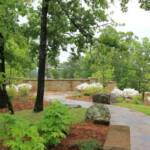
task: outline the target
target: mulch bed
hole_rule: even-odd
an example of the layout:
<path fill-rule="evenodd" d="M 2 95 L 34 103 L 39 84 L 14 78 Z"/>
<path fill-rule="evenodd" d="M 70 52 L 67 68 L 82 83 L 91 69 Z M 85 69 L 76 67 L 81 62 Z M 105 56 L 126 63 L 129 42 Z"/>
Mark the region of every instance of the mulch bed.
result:
<path fill-rule="evenodd" d="M 48 150 L 79 150 L 78 148 L 73 146 L 77 141 L 86 140 L 94 139 L 102 143 L 103 144 L 104 144 L 109 128 L 109 126 L 101 125 L 97 125 L 93 123 L 89 122 L 85 122 L 83 123 L 79 123 L 75 125 L 73 125 L 70 131 L 70 134 L 63 140 L 62 141 L 59 145 L 54 148 Z M 0 150 L 9 150 L 6 148 L 2 147 L 1 143 L 0 145 Z"/>
<path fill-rule="evenodd" d="M 32 109 L 34 108 L 35 101 L 31 99 L 27 100 L 16 99 L 12 101 L 12 103 L 14 111 L 19 111 L 23 110 Z M 0 112 L 7 112 L 7 109 L 0 109 Z M 49 103 L 45 101 L 44 102 L 44 106 L 48 106 Z"/>
<path fill-rule="evenodd" d="M 25 101 L 13 101 L 13 105 L 14 111 L 18 111 L 22 110 L 33 109 L 34 107 L 35 101 L 29 100 Z M 44 101 L 44 106 L 47 106 L 48 104 L 49 103 Z"/>
<path fill-rule="evenodd" d="M 104 144 L 109 128 L 109 126 L 101 125 L 97 125 L 93 123 L 89 122 L 84 122 L 86 123 L 80 123 L 72 126 L 70 133 L 61 143 L 62 144 L 60 144 L 51 150 L 79 150 L 78 148 L 73 146 L 76 142 L 83 140 L 87 140 L 94 139 L 102 143 L 103 144 Z"/>
<path fill-rule="evenodd" d="M 83 122 L 85 123 L 80 123 L 72 126 L 70 132 L 70 134 L 63 140 L 62 141 L 59 145 L 52 149 L 50 150 L 79 150 L 76 146 L 76 148 L 72 146 L 78 141 L 85 140 L 95 139 L 103 144 L 105 142 L 106 138 L 109 128 L 109 126 L 101 125 L 97 125 L 91 122 Z M 33 109 L 35 102 L 35 101 L 31 99 L 27 100 L 19 100 L 17 99 L 12 101 L 14 109 L 14 111 L 17 111 L 29 109 Z M 67 97 L 67 99 L 74 99 L 86 101 L 92 101 L 91 97 L 87 96 L 80 97 L 76 98 L 69 96 L 71 97 Z M 7 150 L 6 148 L 2 148 L 0 143 L 0 150 Z M 46 107 L 49 103 L 45 101 L 44 100 L 44 104 Z M 2 111 L 1 109 L 0 112 Z"/>

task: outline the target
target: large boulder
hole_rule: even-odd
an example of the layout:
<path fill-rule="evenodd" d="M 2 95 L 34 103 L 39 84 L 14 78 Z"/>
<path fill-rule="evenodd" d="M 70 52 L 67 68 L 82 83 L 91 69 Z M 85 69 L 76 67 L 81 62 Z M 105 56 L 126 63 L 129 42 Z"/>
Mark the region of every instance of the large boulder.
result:
<path fill-rule="evenodd" d="M 92 98 L 93 102 L 98 103 L 106 104 L 110 104 L 110 96 L 111 98 L 110 94 L 96 94 L 92 96 Z"/>
<path fill-rule="evenodd" d="M 109 125 L 111 116 L 108 107 L 102 104 L 95 104 L 93 105 L 89 108 L 87 109 L 86 116 L 86 120 L 91 121 L 97 124 L 100 124 Z"/>

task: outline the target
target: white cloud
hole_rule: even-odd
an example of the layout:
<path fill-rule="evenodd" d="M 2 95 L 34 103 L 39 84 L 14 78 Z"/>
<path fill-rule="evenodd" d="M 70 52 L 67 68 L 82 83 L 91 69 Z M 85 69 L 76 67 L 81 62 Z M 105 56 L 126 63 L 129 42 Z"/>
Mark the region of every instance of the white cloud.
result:
<path fill-rule="evenodd" d="M 124 23 L 127 25 L 120 27 L 116 27 L 119 29 L 117 30 L 126 31 L 131 31 L 135 33 L 135 34 L 141 38 L 146 36 L 150 38 L 150 22 L 149 20 L 150 16 L 150 12 L 144 10 L 140 8 L 137 0 L 131 0 L 128 6 L 128 11 L 127 13 L 123 13 L 121 10 L 120 5 L 118 0 L 117 0 L 112 8 L 112 9 L 114 12 L 114 14 L 112 16 L 115 21 L 120 23 Z"/>
<path fill-rule="evenodd" d="M 67 61 L 70 55 L 70 53 L 65 51 L 61 51 L 59 58 L 60 62 L 61 63 Z"/>

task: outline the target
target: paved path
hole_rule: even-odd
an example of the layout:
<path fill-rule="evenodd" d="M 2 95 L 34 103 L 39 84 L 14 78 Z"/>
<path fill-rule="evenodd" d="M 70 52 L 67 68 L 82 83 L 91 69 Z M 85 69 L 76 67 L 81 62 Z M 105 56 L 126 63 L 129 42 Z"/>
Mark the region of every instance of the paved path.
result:
<path fill-rule="evenodd" d="M 118 107 L 116 106 L 108 105 L 109 110 L 110 108 L 111 116 L 111 124 L 123 125 L 127 125 L 130 127 L 131 133 L 131 150 L 150 150 L 150 117 L 145 115 L 142 113 L 130 110 L 130 109 Z M 66 100 L 65 96 L 68 94 L 57 93 L 55 94 L 51 94 L 46 96 L 45 99 L 49 101 L 50 101 L 53 99 L 59 99 L 66 104 L 75 105 L 80 105 L 83 107 L 87 108 L 91 106 L 92 104 L 91 102 L 87 102 L 71 100 Z"/>

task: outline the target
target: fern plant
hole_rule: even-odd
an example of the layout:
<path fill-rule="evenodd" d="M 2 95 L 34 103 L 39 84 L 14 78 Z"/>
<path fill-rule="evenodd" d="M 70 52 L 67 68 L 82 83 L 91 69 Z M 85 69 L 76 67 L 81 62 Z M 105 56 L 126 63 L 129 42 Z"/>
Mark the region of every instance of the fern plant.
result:
<path fill-rule="evenodd" d="M 12 150 L 44 150 L 44 145 L 43 143 L 44 141 L 42 137 L 41 138 L 38 132 L 37 127 L 29 124 L 29 123 L 24 120 L 18 118 L 14 116 L 6 114 L 7 115 L 1 115 L 0 118 L 0 140 L 4 141 L 3 142 L 3 145 L 11 149 Z"/>
<path fill-rule="evenodd" d="M 45 110 L 44 115 L 43 121 L 40 123 L 39 128 L 40 133 L 44 139 L 45 140 L 45 144 L 48 146 L 52 145 L 56 145 L 60 143 L 61 141 L 61 139 L 65 138 L 67 133 L 69 132 L 69 128 L 71 123 L 71 119 L 69 115 L 69 111 L 68 107 L 64 105 L 59 102 L 54 102 Z"/>

